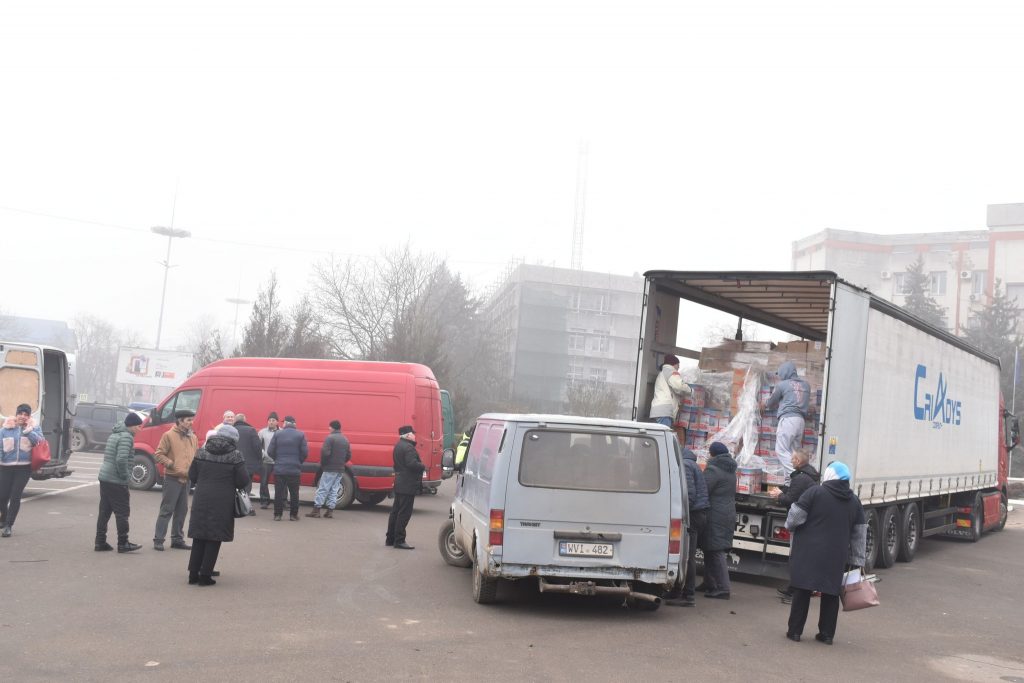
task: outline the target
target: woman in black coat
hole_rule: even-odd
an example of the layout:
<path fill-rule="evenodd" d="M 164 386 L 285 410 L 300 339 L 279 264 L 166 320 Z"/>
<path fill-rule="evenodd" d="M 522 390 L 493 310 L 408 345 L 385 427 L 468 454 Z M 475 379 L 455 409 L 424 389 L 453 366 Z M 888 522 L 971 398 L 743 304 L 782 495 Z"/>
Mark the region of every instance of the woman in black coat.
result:
<path fill-rule="evenodd" d="M 214 569 L 222 542 L 233 541 L 234 521 L 234 502 L 237 489 L 243 489 L 250 482 L 243 457 L 237 449 L 238 431 L 230 425 L 221 425 L 215 435 L 211 436 L 197 453 L 189 470 L 189 477 L 195 487 L 188 534 L 193 541 L 189 566 L 189 583 L 203 586 L 214 585 Z"/>
<path fill-rule="evenodd" d="M 704 555 L 704 576 L 707 589 L 705 596 L 711 598 L 730 599 L 731 586 L 725 554 L 732 546 L 736 520 L 736 510 L 735 501 L 737 464 L 730 454 L 727 447 L 720 442 L 713 442 L 709 450 L 710 458 L 704 473 L 710 505 L 705 530 L 700 536 Z"/>
<path fill-rule="evenodd" d="M 812 486 L 791 506 L 785 526 L 793 532 L 789 565 L 793 595 L 787 633 L 789 639 L 799 642 L 806 620 L 811 596 L 816 590 L 821 594 L 817 641 L 832 645 L 836 627 L 845 565 L 862 567 L 865 561 L 866 539 L 866 519 L 861 503 L 851 490 L 849 469 L 842 462 L 833 462 L 825 469 L 820 486 Z"/>

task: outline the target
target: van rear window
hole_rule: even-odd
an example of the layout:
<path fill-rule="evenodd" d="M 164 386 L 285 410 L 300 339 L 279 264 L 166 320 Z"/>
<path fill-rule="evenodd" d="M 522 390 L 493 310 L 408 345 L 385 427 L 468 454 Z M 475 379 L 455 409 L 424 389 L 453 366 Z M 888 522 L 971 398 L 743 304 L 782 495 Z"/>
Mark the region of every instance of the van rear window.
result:
<path fill-rule="evenodd" d="M 660 460 L 657 442 L 649 436 L 543 430 L 531 430 L 526 435 L 520 460 L 519 481 L 523 486 L 595 491 L 653 493 L 660 489 Z"/>

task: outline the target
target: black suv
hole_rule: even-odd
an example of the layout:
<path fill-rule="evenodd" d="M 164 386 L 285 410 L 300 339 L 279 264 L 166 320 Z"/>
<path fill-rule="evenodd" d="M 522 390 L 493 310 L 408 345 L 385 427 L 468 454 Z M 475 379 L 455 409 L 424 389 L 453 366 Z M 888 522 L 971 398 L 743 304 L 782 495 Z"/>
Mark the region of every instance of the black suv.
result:
<path fill-rule="evenodd" d="M 77 411 L 73 420 L 71 444 L 72 451 L 81 451 L 104 447 L 115 425 L 124 420 L 131 411 L 126 407 L 121 405 L 85 402 L 77 404 Z"/>

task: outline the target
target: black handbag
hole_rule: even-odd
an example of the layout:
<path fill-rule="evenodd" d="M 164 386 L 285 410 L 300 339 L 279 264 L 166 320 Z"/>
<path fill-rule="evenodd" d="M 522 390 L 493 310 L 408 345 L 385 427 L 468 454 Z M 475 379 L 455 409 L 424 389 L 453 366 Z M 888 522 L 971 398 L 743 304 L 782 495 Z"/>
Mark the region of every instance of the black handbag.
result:
<path fill-rule="evenodd" d="M 234 503 L 234 509 L 233 514 L 234 518 L 240 518 L 249 516 L 253 509 L 251 502 L 248 495 L 244 490 L 236 489 L 236 493 Z"/>

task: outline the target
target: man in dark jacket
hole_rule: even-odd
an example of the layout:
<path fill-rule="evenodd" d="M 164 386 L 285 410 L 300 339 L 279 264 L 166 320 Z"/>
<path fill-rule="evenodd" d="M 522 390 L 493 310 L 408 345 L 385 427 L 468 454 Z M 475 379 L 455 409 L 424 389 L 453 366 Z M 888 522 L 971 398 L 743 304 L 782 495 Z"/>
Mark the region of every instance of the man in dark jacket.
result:
<path fill-rule="evenodd" d="M 321 447 L 320 466 L 318 474 L 319 482 L 314 501 L 314 509 L 305 515 L 315 519 L 320 517 L 320 508 L 326 506 L 323 517 L 332 519 L 346 465 L 351 458 L 351 450 L 350 443 L 341 431 L 341 422 L 333 419 L 329 424 L 331 431 L 325 439 Z"/>
<path fill-rule="evenodd" d="M 263 447 L 262 442 L 256 429 L 247 423 L 245 413 L 236 413 L 233 424 L 239 435 L 237 449 L 243 456 L 249 480 L 245 488 L 246 494 L 251 494 L 252 486 L 252 481 L 255 475 L 262 472 L 262 461 Z M 254 517 L 255 511 L 250 509 L 249 515 Z"/>
<path fill-rule="evenodd" d="M 425 468 L 416 451 L 416 436 L 412 426 L 406 425 L 399 429 L 400 437 L 393 450 L 393 464 L 395 473 L 394 488 L 394 500 L 389 518 L 385 545 L 401 549 L 415 549 L 406 543 L 406 527 L 411 517 L 415 495 L 420 491 L 423 473 Z"/>
<path fill-rule="evenodd" d="M 274 509 L 274 521 L 281 521 L 286 498 L 290 498 L 290 521 L 299 521 L 299 491 L 301 468 L 308 455 L 308 444 L 305 434 L 296 428 L 295 417 L 286 416 L 284 428 L 274 434 L 269 447 L 268 454 L 274 461 L 275 490 Z"/>
<path fill-rule="evenodd" d="M 850 472 L 845 464 L 835 461 L 826 468 L 820 486 L 812 486 L 790 508 L 785 527 L 793 532 L 789 565 L 793 597 L 786 636 L 795 642 L 800 640 L 808 612 L 811 596 L 816 591 L 821 593 L 817 641 L 831 645 L 835 634 L 840 601 L 839 595 L 843 581 L 844 566 L 864 567 L 867 527 L 863 507 L 850 488 Z"/>
<path fill-rule="evenodd" d="M 114 549 L 107 541 L 107 530 L 111 513 L 115 516 L 118 540 L 117 547 L 119 553 L 125 553 L 137 550 L 142 546 L 130 542 L 128 538 L 130 506 L 129 501 L 129 477 L 134 457 L 134 435 L 141 430 L 142 420 L 137 413 L 130 412 L 123 422 L 115 426 L 111 435 L 107 440 L 103 462 L 98 473 L 100 497 L 95 543 L 95 551 L 109 551 Z"/>
<path fill-rule="evenodd" d="M 790 485 L 772 489 L 770 495 L 777 498 L 777 502 L 788 510 L 802 495 L 808 489 L 818 483 L 820 476 L 817 470 L 809 464 L 809 456 L 807 452 L 801 449 L 797 449 L 792 453 L 791 460 L 794 471 L 790 478 Z M 787 583 L 786 587 L 776 589 L 784 604 L 790 604 L 792 596 L 792 588 Z"/>
<path fill-rule="evenodd" d="M 707 526 L 702 538 L 702 545 L 704 553 L 704 575 L 708 590 L 705 594 L 708 598 L 730 599 L 731 586 L 726 559 L 726 553 L 732 546 L 736 517 L 735 497 L 737 464 L 730 454 L 727 447 L 722 442 L 713 442 L 709 450 L 710 458 L 704 473 L 709 497 L 709 510 Z"/>
<path fill-rule="evenodd" d="M 703 532 L 706 526 L 708 510 L 710 506 L 707 485 L 703 473 L 697 463 L 696 455 L 689 449 L 683 449 L 683 466 L 688 496 L 689 525 L 687 530 L 689 542 L 684 575 L 680 577 L 680 582 L 666 600 L 666 604 L 684 606 L 695 606 L 696 554 L 699 534 Z"/>

